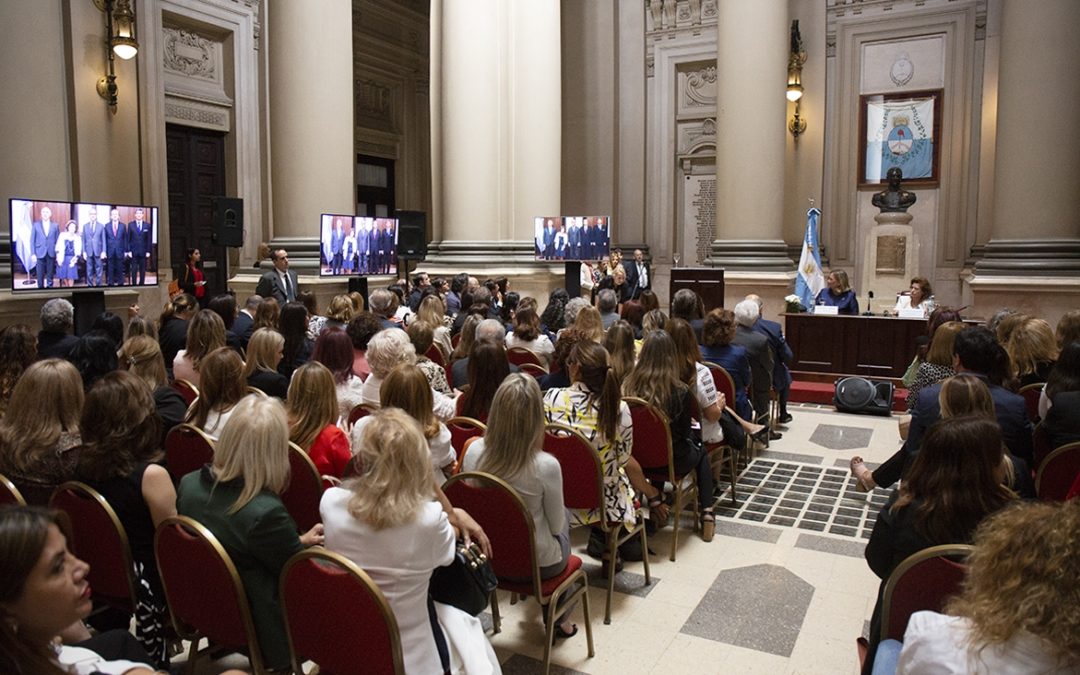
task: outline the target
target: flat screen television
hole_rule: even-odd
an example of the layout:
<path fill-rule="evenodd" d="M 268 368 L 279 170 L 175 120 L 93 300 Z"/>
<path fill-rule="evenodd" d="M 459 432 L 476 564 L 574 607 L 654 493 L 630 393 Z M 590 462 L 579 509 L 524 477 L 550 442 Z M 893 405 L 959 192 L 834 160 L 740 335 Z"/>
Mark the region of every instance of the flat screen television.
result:
<path fill-rule="evenodd" d="M 361 276 L 397 273 L 397 248 L 398 222 L 396 218 L 381 218 L 334 214 L 321 214 L 320 252 L 320 276 Z"/>
<path fill-rule="evenodd" d="M 534 253 L 537 260 L 554 261 L 597 261 L 608 255 L 610 248 L 610 216 L 542 216 L 534 218 Z"/>
<path fill-rule="evenodd" d="M 159 278 L 158 237 L 158 207 L 143 205 L 125 205 L 96 202 L 51 201 L 14 198 L 9 200 L 10 233 L 12 246 L 12 291 L 17 292 L 70 288 L 75 290 L 122 286 L 156 286 Z"/>

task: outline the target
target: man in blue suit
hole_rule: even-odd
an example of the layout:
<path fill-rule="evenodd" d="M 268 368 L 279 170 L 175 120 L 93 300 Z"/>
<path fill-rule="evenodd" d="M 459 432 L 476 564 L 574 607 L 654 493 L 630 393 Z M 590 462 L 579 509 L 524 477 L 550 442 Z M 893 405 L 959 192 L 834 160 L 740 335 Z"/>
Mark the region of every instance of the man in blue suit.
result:
<path fill-rule="evenodd" d="M 56 263 L 56 245 L 58 240 L 60 227 L 57 223 L 51 221 L 52 213 L 50 207 L 41 207 L 41 219 L 32 223 L 31 236 L 31 247 L 32 253 L 36 260 L 36 276 L 38 288 L 53 288 Z"/>
<path fill-rule="evenodd" d="M 996 418 L 1001 428 L 1002 438 L 1009 452 L 1031 466 L 1033 460 L 1032 425 L 1028 418 L 1024 398 L 995 383 L 1002 379 L 1008 358 L 992 332 L 980 326 L 963 329 L 956 335 L 954 346 L 954 370 L 958 373 L 970 373 L 987 382 L 994 405 Z M 905 475 L 918 451 L 927 429 L 941 418 L 939 399 L 941 382 L 920 390 L 918 403 L 913 410 L 908 436 L 902 448 L 871 474 L 873 483 L 882 487 L 890 485 Z M 869 487 L 865 468 L 855 468 L 861 461 L 858 457 L 852 459 L 853 471 L 864 487 Z"/>
<path fill-rule="evenodd" d="M 151 255 L 152 245 L 151 225 L 144 220 L 145 214 L 143 208 L 136 208 L 135 213 L 135 220 L 128 224 L 126 252 L 130 262 L 131 285 L 144 285 L 147 267 Z"/>
<path fill-rule="evenodd" d="M 369 271 L 369 260 L 371 248 L 370 241 L 370 231 L 367 225 L 360 226 L 358 220 L 355 229 L 356 246 L 357 256 L 357 267 L 356 271 L 358 275 L 366 275 Z"/>
<path fill-rule="evenodd" d="M 124 284 L 124 264 L 127 252 L 127 240 L 126 225 L 119 221 L 119 210 L 114 208 L 110 212 L 110 221 L 105 227 L 105 244 L 107 267 L 107 282 L 109 286 L 119 286 Z"/>
<path fill-rule="evenodd" d="M 88 221 L 82 225 L 82 255 L 87 267 L 87 286 L 98 287 L 103 285 L 105 275 L 104 270 L 106 259 L 105 226 L 97 220 L 96 206 L 91 205 L 88 211 Z"/>
<path fill-rule="evenodd" d="M 332 274 L 341 274 L 343 270 L 345 235 L 342 220 L 336 217 L 331 235 L 330 242 L 331 262 Z"/>
<path fill-rule="evenodd" d="M 788 413 L 787 405 L 792 379 L 789 366 L 793 358 L 793 354 L 783 335 L 782 328 L 778 322 L 767 320 L 761 317 L 754 326 L 754 330 L 765 336 L 768 340 L 773 353 L 773 361 L 772 386 L 777 392 L 778 397 L 779 419 L 780 424 L 786 424 L 792 421 L 792 416 Z M 763 302 L 759 296 L 755 294 L 746 295 L 746 299 L 755 302 L 761 311 L 763 307 Z"/>

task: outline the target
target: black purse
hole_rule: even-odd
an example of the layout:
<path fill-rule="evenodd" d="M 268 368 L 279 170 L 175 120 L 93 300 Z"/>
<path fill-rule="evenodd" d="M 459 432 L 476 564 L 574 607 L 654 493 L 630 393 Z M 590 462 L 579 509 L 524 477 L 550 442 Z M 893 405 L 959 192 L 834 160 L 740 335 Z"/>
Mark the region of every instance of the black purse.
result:
<path fill-rule="evenodd" d="M 479 615 L 488 605 L 490 594 L 497 588 L 497 579 L 487 558 L 474 542 L 468 546 L 459 540 L 456 544 L 454 559 L 449 565 L 437 568 L 432 575 L 429 588 L 430 594 L 435 601 L 456 607 L 474 616 Z"/>

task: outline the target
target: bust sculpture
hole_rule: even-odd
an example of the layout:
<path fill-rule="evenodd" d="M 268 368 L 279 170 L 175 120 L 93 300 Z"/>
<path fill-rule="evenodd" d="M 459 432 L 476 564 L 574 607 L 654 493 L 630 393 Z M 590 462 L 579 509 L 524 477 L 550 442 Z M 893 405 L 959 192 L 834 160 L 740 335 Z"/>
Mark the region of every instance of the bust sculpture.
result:
<path fill-rule="evenodd" d="M 873 195 L 872 204 L 879 208 L 881 212 L 906 212 L 910 206 L 916 202 L 917 197 L 914 193 L 901 189 L 902 171 L 899 167 L 890 167 L 887 172 L 888 188 Z"/>

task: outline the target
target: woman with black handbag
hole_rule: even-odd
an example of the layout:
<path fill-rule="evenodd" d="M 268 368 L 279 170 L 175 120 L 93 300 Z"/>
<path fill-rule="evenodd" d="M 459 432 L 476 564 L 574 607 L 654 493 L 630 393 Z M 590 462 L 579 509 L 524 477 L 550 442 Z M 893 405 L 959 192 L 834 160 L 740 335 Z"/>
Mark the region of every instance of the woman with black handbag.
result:
<path fill-rule="evenodd" d="M 365 570 L 383 591 L 397 620 L 407 673 L 434 673 L 445 672 L 429 613 L 429 583 L 433 570 L 454 562 L 458 535 L 440 504 L 433 500 L 431 462 L 427 441 L 418 422 L 401 410 L 387 407 L 372 414 L 373 422 L 365 425 L 356 445 L 363 474 L 325 492 L 320 507 L 328 549 L 341 553 Z M 436 602 L 438 635 L 444 635 L 449 647 L 449 668 L 451 672 L 499 673 L 499 664 L 478 619 L 455 607 Z"/>

